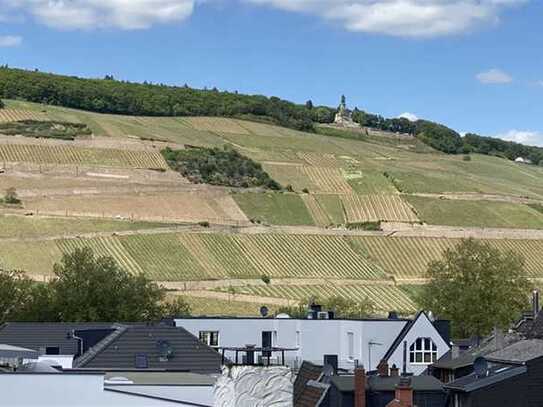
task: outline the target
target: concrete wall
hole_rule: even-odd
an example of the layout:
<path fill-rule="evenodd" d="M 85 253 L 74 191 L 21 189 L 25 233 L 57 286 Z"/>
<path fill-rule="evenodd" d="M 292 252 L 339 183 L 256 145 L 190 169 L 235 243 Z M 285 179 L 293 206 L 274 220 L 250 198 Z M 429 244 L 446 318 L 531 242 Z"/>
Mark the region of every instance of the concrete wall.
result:
<path fill-rule="evenodd" d="M 20 373 L 13 374 L 0 374 L 1 406 L 18 407 L 93 407 L 99 406 L 116 407 L 178 407 L 183 404 L 164 401 L 143 397 L 130 395 L 109 391 L 104 391 L 103 384 L 103 374 L 44 374 L 34 373 L 30 374 Z"/>

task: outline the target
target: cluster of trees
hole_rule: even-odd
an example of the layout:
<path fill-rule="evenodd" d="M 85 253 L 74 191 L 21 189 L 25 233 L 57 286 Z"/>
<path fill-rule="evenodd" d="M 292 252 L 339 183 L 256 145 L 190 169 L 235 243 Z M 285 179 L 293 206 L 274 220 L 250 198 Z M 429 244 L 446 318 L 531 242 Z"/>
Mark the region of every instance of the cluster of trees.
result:
<path fill-rule="evenodd" d="M 273 97 L 268 97 L 257 95 L 243 95 L 236 92 L 222 92 L 216 89 L 208 90 L 193 89 L 186 86 L 181 87 L 145 83 L 141 84 L 115 80 L 111 75 L 104 79 L 85 79 L 10 68 L 3 66 L 0 70 L 0 97 L 12 99 L 20 98 L 29 101 L 105 113 L 154 116 L 227 116 L 251 115 L 271 118 L 277 123 L 283 126 L 301 130 L 313 131 L 312 112 L 304 105 L 299 105 Z"/>
<path fill-rule="evenodd" d="M 162 153 L 170 167 L 181 174 L 192 182 L 244 188 L 255 187 L 261 187 L 273 190 L 280 190 L 281 186 L 266 173 L 260 164 L 242 155 L 234 149 L 228 146 L 222 148 L 190 148 L 183 150 L 173 150 L 168 147 L 162 151 Z"/>
<path fill-rule="evenodd" d="M 423 287 L 418 303 L 426 310 L 430 310 L 437 316 L 451 320 L 454 336 L 458 338 L 481 337 L 489 334 L 494 327 L 507 328 L 515 321 L 528 306 L 529 293 L 532 287 L 526 276 L 523 258 L 511 250 L 502 252 L 486 243 L 472 239 L 462 241 L 457 247 L 445 251 L 443 260 L 434 262 L 429 265 L 428 273 L 429 283 Z"/>
<path fill-rule="evenodd" d="M 0 99 L 0 109 L 4 108 L 5 106 L 4 102 Z"/>
<path fill-rule="evenodd" d="M 501 157 L 513 160 L 519 157 L 531 160 L 535 165 L 543 164 L 543 147 L 527 146 L 522 144 L 489 137 L 484 137 L 473 133 L 469 133 L 464 136 L 464 143 L 466 152 L 470 152 Z"/>
<path fill-rule="evenodd" d="M 64 255 L 60 263 L 54 266 L 54 278 L 46 283 L 36 282 L 28 278 L 22 271 L 0 270 L 0 323 L 7 321 L 90 322 L 105 321 L 150 321 L 176 315 L 190 315 L 190 307 L 180 296 L 177 300 L 169 302 L 165 300 L 166 292 L 156 284 L 148 280 L 142 275 L 133 275 L 118 266 L 112 257 L 96 257 L 90 248 L 83 248 Z"/>

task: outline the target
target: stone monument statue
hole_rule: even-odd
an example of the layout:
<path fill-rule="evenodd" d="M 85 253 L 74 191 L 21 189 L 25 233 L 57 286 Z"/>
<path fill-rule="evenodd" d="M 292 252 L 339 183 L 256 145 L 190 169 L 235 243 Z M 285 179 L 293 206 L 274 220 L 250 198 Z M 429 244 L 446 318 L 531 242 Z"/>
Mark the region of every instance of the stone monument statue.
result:
<path fill-rule="evenodd" d="M 334 122 L 336 126 L 345 127 L 359 127 L 359 125 L 353 121 L 352 116 L 352 112 L 347 108 L 346 103 L 346 99 L 345 95 L 342 95 L 340 104 L 337 112 L 335 118 Z"/>

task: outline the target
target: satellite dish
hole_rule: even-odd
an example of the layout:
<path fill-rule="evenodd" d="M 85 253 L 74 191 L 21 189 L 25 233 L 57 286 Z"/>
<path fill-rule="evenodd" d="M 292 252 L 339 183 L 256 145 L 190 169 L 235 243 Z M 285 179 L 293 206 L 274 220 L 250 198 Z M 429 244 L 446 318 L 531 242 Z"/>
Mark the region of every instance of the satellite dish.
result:
<path fill-rule="evenodd" d="M 479 377 L 483 377 L 487 375 L 488 369 L 488 364 L 487 360 L 483 357 L 477 357 L 474 362 L 474 370 L 475 374 Z"/>
<path fill-rule="evenodd" d="M 267 317 L 269 313 L 269 311 L 268 307 L 264 306 L 263 305 L 260 309 L 260 313 L 262 317 Z"/>

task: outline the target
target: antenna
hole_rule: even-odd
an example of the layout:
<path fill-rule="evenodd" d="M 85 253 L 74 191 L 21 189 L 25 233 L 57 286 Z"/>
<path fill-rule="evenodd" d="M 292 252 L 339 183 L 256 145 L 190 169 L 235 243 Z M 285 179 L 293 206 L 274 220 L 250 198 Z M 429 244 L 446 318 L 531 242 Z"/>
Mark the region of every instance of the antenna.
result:
<path fill-rule="evenodd" d="M 263 317 L 267 317 L 269 313 L 269 311 L 268 307 L 264 306 L 263 306 L 261 307 L 260 308 L 260 315 Z"/>
<path fill-rule="evenodd" d="M 483 377 L 487 376 L 488 370 L 488 364 L 487 360 L 483 357 L 477 357 L 474 362 L 474 371 L 477 377 Z"/>

